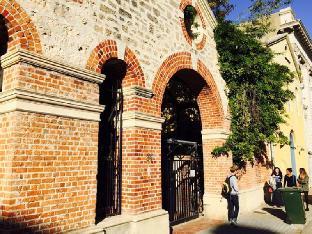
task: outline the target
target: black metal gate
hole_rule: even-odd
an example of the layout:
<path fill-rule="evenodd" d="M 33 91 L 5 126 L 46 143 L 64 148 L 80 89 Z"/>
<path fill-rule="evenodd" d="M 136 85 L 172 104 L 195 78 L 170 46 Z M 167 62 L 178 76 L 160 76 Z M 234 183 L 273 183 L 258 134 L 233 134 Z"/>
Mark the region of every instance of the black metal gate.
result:
<path fill-rule="evenodd" d="M 167 139 L 163 144 L 162 163 L 162 184 L 163 208 L 168 211 L 169 215 L 170 225 L 175 225 L 199 217 L 199 215 L 203 210 L 203 163 L 200 144 L 194 142 L 171 139 Z"/>
<path fill-rule="evenodd" d="M 123 102 L 123 98 L 121 86 L 121 80 L 115 80 L 114 82 L 108 83 L 103 92 L 106 96 L 104 97 L 106 106 L 105 111 L 101 116 L 99 142 L 99 157 L 98 180 L 97 209 L 97 215 L 96 219 L 98 223 L 106 217 L 121 214 L 121 191 L 122 145 L 122 122 Z"/>

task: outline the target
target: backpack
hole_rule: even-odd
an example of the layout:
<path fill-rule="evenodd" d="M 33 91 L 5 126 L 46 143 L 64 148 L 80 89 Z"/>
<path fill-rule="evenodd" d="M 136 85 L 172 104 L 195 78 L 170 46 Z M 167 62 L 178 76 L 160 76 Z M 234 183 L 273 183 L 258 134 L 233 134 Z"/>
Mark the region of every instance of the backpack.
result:
<path fill-rule="evenodd" d="M 232 176 L 227 177 L 223 183 L 222 186 L 222 190 L 221 195 L 226 198 L 230 195 L 232 189 L 230 185 L 230 178 L 234 175 L 230 175 Z"/>

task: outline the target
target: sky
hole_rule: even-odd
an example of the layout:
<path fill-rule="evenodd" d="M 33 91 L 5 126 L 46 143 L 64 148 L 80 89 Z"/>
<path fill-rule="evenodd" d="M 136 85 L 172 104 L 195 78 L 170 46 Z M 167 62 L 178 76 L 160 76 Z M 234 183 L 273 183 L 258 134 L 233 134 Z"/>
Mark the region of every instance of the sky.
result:
<path fill-rule="evenodd" d="M 293 0 L 291 6 L 293 9 L 295 13 L 297 19 L 301 19 L 302 21 L 309 33 L 311 38 L 312 38 L 312 0 Z M 230 18 L 230 19 L 235 21 L 241 19 L 239 18 L 244 19 L 244 17 L 243 16 L 247 14 L 247 9 L 251 1 L 249 0 L 231 0 L 231 1 L 235 6 L 235 10 L 231 13 Z"/>

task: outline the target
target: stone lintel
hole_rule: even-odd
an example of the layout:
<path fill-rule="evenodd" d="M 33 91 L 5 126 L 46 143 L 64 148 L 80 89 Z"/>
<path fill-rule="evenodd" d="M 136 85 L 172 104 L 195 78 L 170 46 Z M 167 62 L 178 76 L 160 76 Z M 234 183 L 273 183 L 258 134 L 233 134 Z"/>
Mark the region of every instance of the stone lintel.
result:
<path fill-rule="evenodd" d="M 61 74 L 65 75 L 86 81 L 101 84 L 105 79 L 105 75 L 101 74 L 85 69 L 77 67 L 71 65 L 56 61 L 39 54 L 23 49 L 19 49 L 11 52 L 6 53 L 5 55 L 1 56 L 1 67 L 4 69 L 12 66 L 19 63 L 23 63 L 31 65 L 35 67 L 57 72 Z"/>
<path fill-rule="evenodd" d="M 164 119 L 160 117 L 157 117 L 149 115 L 145 113 L 138 112 L 132 111 L 128 111 L 123 113 L 123 128 L 143 128 L 157 130 L 161 130 L 162 128 L 162 124 L 164 121 Z"/>
<path fill-rule="evenodd" d="M 223 129 L 203 129 L 202 132 L 202 139 L 204 140 L 219 139 L 226 140 L 228 138 L 229 134 L 229 132 L 227 130 Z"/>
<path fill-rule="evenodd" d="M 45 114 L 65 117 L 85 120 L 98 121 L 100 120 L 100 113 L 104 111 L 104 106 L 79 102 L 57 97 L 35 93 L 23 90 L 19 90 L 15 89 L 0 94 L 0 114 L 5 113 L 16 111 L 20 111 Z"/>
<path fill-rule="evenodd" d="M 146 98 L 152 98 L 154 96 L 153 91 L 149 89 L 136 86 L 130 86 L 132 87 L 127 87 L 123 89 L 123 96 L 126 98 L 131 98 L 136 96 Z"/>

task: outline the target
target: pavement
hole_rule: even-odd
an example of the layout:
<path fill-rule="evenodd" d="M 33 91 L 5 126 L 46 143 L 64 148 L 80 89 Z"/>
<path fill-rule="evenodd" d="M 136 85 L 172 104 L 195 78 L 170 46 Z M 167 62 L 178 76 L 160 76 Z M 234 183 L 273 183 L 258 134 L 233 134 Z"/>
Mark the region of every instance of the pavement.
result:
<path fill-rule="evenodd" d="M 238 226 L 233 226 L 227 223 L 220 221 L 212 220 L 208 220 L 204 218 L 200 218 L 187 223 L 176 226 L 173 227 L 173 234 L 312 234 L 312 208 L 310 205 L 310 211 L 306 212 L 306 225 L 296 224 L 289 224 L 285 222 L 286 214 L 283 208 L 277 208 L 266 205 L 250 213 L 240 214 L 238 220 Z"/>

